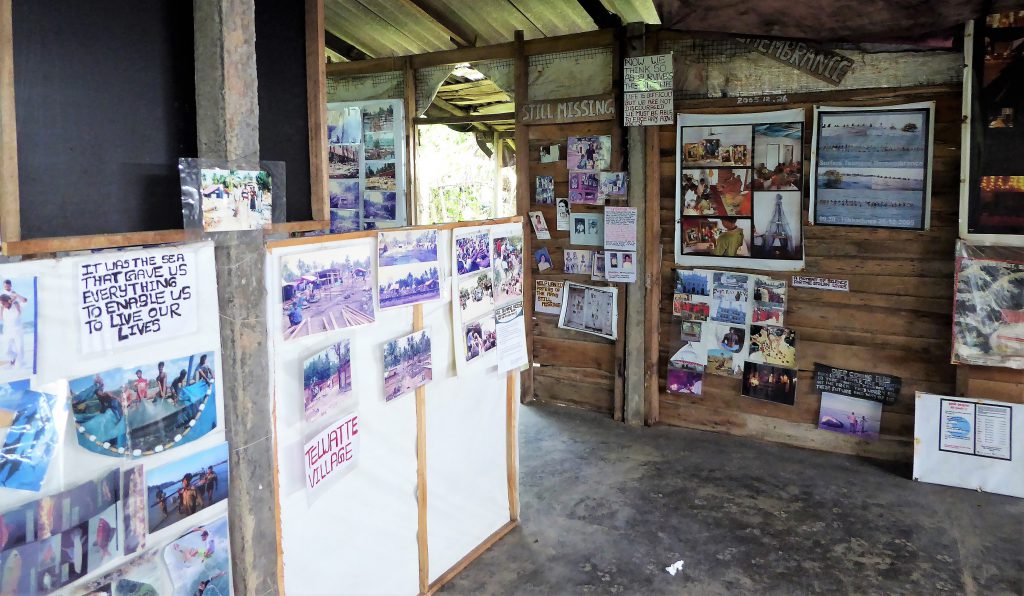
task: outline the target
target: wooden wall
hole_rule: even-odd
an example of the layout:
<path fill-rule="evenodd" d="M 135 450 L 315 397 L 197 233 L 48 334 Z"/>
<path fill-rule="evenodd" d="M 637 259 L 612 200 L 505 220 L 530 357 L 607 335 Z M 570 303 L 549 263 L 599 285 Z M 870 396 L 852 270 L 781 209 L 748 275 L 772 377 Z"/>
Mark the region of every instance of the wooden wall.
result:
<path fill-rule="evenodd" d="M 785 322 L 797 331 L 797 362 L 799 370 L 796 403 L 792 407 L 741 396 L 741 380 L 706 374 L 700 398 L 665 393 L 667 359 L 681 346 L 679 320 L 671 318 L 674 260 L 676 157 L 675 126 L 660 127 L 661 242 L 663 246 L 659 373 L 659 418 L 662 423 L 716 431 L 825 450 L 908 461 L 912 458 L 914 392 L 919 390 L 951 395 L 956 392 L 956 368 L 950 362 L 953 255 L 957 229 L 961 89 L 960 85 L 898 90 L 860 90 L 790 96 L 792 103 L 782 106 L 735 107 L 735 99 L 676 101 L 676 112 L 735 113 L 802 107 L 806 110 L 804 216 L 806 222 L 810 147 L 814 104 L 868 106 L 936 100 L 931 229 L 923 232 L 804 225 L 806 269 L 799 274 L 850 280 L 850 293 L 790 288 Z M 903 378 L 903 391 L 894 405 L 884 407 L 880 440 L 872 443 L 816 428 L 820 399 L 813 389 L 813 362 L 851 369 L 892 374 Z M 774 278 L 790 280 L 790 274 L 774 273 Z M 978 397 L 996 397 L 980 390 Z M 978 376 L 975 386 L 988 381 Z"/>

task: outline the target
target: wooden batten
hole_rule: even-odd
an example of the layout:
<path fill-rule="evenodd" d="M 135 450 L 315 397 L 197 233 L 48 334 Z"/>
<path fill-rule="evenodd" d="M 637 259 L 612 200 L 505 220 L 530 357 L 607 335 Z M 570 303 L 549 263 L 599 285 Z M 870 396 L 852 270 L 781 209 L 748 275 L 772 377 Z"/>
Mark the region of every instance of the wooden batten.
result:
<path fill-rule="evenodd" d="M 523 219 L 523 255 L 524 319 L 526 323 L 526 334 L 529 366 L 521 375 L 521 393 L 520 398 L 524 403 L 535 399 L 534 370 L 535 352 L 533 344 L 534 330 L 533 322 L 534 316 L 533 285 L 534 276 L 532 264 L 533 246 L 532 228 L 528 222 Z M 531 208 L 530 164 L 528 160 L 530 156 L 528 130 L 526 126 L 516 126 L 514 133 L 514 141 L 516 153 L 516 212 L 521 217 L 526 216 Z M 515 58 L 514 71 L 514 92 L 517 104 L 529 101 L 528 72 L 528 60 L 524 51 L 524 33 L 520 30 L 515 32 L 514 51 Z"/>
<path fill-rule="evenodd" d="M 6 256 L 6 244 L 21 240 L 17 141 L 15 110 L 13 26 L 12 17 L 12 0 L 0 0 L 0 239 L 5 245 L 4 253 Z"/>
<path fill-rule="evenodd" d="M 327 153 L 326 124 L 326 75 L 324 55 L 325 22 L 323 0 L 305 0 L 307 104 L 309 139 L 309 150 L 311 185 L 311 210 L 313 219 L 330 221 L 330 210 L 327 174 L 325 169 L 328 161 Z"/>
<path fill-rule="evenodd" d="M 402 58 L 394 57 L 384 57 L 365 60 L 359 60 L 341 63 L 333 63 L 325 65 L 325 72 L 327 76 L 355 76 L 402 70 Z"/>

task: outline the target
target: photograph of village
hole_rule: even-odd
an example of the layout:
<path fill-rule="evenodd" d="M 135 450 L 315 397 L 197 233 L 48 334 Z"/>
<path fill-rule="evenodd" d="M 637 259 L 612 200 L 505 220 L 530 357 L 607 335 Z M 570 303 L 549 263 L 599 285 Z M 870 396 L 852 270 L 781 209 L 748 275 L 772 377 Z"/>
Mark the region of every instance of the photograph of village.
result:
<path fill-rule="evenodd" d="M 312 422 L 338 410 L 345 398 L 352 395 L 352 380 L 350 342 L 346 339 L 328 346 L 304 361 L 303 366 L 304 409 L 306 422 Z"/>
<path fill-rule="evenodd" d="M 283 334 L 286 340 L 374 322 L 372 283 L 370 276 L 372 255 L 370 244 L 326 250 L 284 257 L 281 264 Z"/>
<path fill-rule="evenodd" d="M 214 168 L 201 170 L 201 185 L 203 220 L 203 230 L 208 231 L 221 231 L 257 229 L 270 225 L 272 216 L 272 181 L 270 173 L 258 170 L 230 170 Z"/>
<path fill-rule="evenodd" d="M 368 160 L 395 160 L 395 146 L 394 133 L 390 132 L 369 132 L 364 135 L 365 158 Z"/>
<path fill-rule="evenodd" d="M 388 190 L 392 191 L 396 190 L 396 167 L 394 161 L 372 162 L 368 161 L 365 166 L 366 190 Z"/>
<path fill-rule="evenodd" d="M 431 339 L 426 329 L 385 343 L 383 357 L 384 367 L 384 386 L 385 400 L 390 401 L 428 383 L 432 378 Z"/>
<path fill-rule="evenodd" d="M 330 178 L 328 182 L 330 209 L 358 209 L 359 205 L 360 185 L 358 179 L 338 179 Z"/>
<path fill-rule="evenodd" d="M 329 165 L 328 170 L 330 178 L 344 178 L 348 179 L 359 178 L 360 149 L 360 145 L 333 145 L 329 147 L 328 158 Z"/>
<path fill-rule="evenodd" d="M 436 230 L 422 230 L 420 231 L 384 232 L 378 234 L 378 290 L 380 308 L 389 308 L 423 302 L 440 298 L 440 285 Z"/>

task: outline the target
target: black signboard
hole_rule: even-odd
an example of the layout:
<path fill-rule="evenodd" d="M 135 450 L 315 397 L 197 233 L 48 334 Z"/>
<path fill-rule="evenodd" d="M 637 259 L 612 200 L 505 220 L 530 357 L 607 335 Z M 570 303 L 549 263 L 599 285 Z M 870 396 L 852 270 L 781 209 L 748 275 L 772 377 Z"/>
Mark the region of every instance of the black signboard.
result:
<path fill-rule="evenodd" d="M 876 401 L 887 404 L 894 403 L 900 391 L 902 382 L 899 377 L 883 374 L 848 370 L 833 367 L 819 363 L 815 363 L 815 389 L 820 392 L 826 392 Z"/>

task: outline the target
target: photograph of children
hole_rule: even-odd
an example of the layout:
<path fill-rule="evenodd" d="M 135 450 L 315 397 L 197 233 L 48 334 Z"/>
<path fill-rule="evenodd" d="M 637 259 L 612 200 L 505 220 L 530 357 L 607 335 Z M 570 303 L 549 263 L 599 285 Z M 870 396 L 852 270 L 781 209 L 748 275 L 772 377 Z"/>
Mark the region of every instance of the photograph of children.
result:
<path fill-rule="evenodd" d="M 679 317 L 684 321 L 695 321 L 699 322 L 706 321 L 710 315 L 710 304 L 694 299 L 699 297 L 687 294 L 673 294 L 673 315 Z"/>
<path fill-rule="evenodd" d="M 570 235 L 570 244 L 577 245 L 599 246 L 604 246 L 604 223 L 603 214 L 597 213 L 573 213 L 570 218 L 571 220 Z"/>
<path fill-rule="evenodd" d="M 395 144 L 393 132 L 368 132 L 364 134 L 364 147 L 366 160 L 395 160 Z"/>
<path fill-rule="evenodd" d="M 599 178 L 598 173 L 581 171 L 570 171 L 568 184 L 569 192 L 569 202 L 572 204 L 589 204 L 596 205 L 603 204 L 603 200 L 599 196 Z"/>
<path fill-rule="evenodd" d="M 327 115 L 328 129 L 328 143 L 332 145 L 347 144 L 356 144 L 361 142 L 362 132 L 362 117 L 360 108 L 356 105 L 335 110 L 329 110 Z"/>
<path fill-rule="evenodd" d="M 496 304 L 501 305 L 513 300 L 522 299 L 523 295 L 523 237 L 519 235 L 509 235 L 492 239 L 494 264 L 492 271 L 494 278 L 494 299 Z"/>
<path fill-rule="evenodd" d="M 789 328 L 757 325 L 751 325 L 750 330 L 751 335 L 749 353 L 746 361 L 750 362 L 774 364 L 791 368 L 796 367 L 796 331 Z"/>
<path fill-rule="evenodd" d="M 337 411 L 341 406 L 346 397 L 352 397 L 352 377 L 350 344 L 348 339 L 344 339 L 321 350 L 303 362 L 304 413 L 306 422 L 313 422 Z"/>
<path fill-rule="evenodd" d="M 228 518 L 224 516 L 208 524 L 197 527 L 166 546 L 163 552 L 164 559 L 173 587 L 173 596 L 186 596 L 226 594 L 232 594 L 230 548 L 228 533 Z"/>
<path fill-rule="evenodd" d="M 559 314 L 561 310 L 561 302 L 563 287 L 563 281 L 535 280 L 535 305 L 534 312 L 546 314 Z"/>
<path fill-rule="evenodd" d="M 328 174 L 332 178 L 358 179 L 360 176 L 360 161 L 361 147 L 358 145 L 331 145 L 328 151 Z"/>
<path fill-rule="evenodd" d="M 256 229 L 270 225 L 272 212 L 272 182 L 271 175 L 264 171 L 209 169 L 203 168 L 201 172 L 201 186 L 203 217 L 203 228 L 206 232 Z"/>
<path fill-rule="evenodd" d="M 677 368 L 670 365 L 667 370 L 666 392 L 674 394 L 691 395 L 701 396 L 702 386 L 704 374 L 703 371 L 698 372 L 684 368 Z"/>
<path fill-rule="evenodd" d="M 716 324 L 708 324 L 714 334 L 714 349 L 719 349 L 724 350 L 732 354 L 740 353 L 744 347 L 746 338 L 747 329 L 744 327 Z"/>
<path fill-rule="evenodd" d="M 393 232 L 379 232 L 378 237 L 378 292 L 380 308 L 384 309 L 420 303 L 440 298 L 440 288 L 439 265 L 437 253 L 437 231 L 433 229 L 413 231 Z"/>
<path fill-rule="evenodd" d="M 569 137 L 567 144 L 567 168 L 571 170 L 596 171 L 606 170 L 610 168 L 611 150 L 611 136 L 599 136 Z"/>
<path fill-rule="evenodd" d="M 539 211 L 531 211 L 529 214 L 529 218 L 535 234 L 539 240 L 548 240 L 551 238 L 543 213 Z"/>
<path fill-rule="evenodd" d="M 549 251 L 546 246 L 535 251 L 534 256 L 540 273 L 552 268 L 552 263 Z"/>
<path fill-rule="evenodd" d="M 282 310 L 282 329 L 285 340 L 371 323 L 375 320 L 371 274 L 372 246 L 365 241 L 345 247 L 285 256 L 281 260 Z"/>
<path fill-rule="evenodd" d="M 125 368 L 109 370 L 70 381 L 71 407 L 80 446 L 101 455 L 139 457 L 185 444 L 210 432 L 216 425 L 214 353 L 208 352 Z"/>
<path fill-rule="evenodd" d="M 694 218 L 686 217 L 682 219 L 683 235 L 683 254 L 729 257 L 749 257 L 751 253 L 751 221 L 747 219 L 739 219 L 728 217 L 724 217 L 716 219 L 700 217 Z"/>
<path fill-rule="evenodd" d="M 146 537 L 148 533 L 148 516 L 147 493 L 143 465 L 137 465 L 122 472 L 122 505 L 124 536 L 124 554 L 129 555 L 143 549 L 146 545 Z"/>
<path fill-rule="evenodd" d="M 847 434 L 863 440 L 873 441 L 879 438 L 883 404 L 877 401 L 861 399 L 822 391 L 818 428 L 824 430 Z"/>
<path fill-rule="evenodd" d="M 592 274 L 592 259 L 593 261 L 592 251 L 588 250 L 577 250 L 567 249 L 563 251 L 564 262 L 563 265 L 563 272 L 567 274 L 583 274 L 588 275 Z"/>
<path fill-rule="evenodd" d="M 55 395 L 29 390 L 29 380 L 0 385 L 0 485 L 5 488 L 32 491 L 39 491 L 49 469 L 51 461 L 61 439 L 56 413 L 57 399 Z"/>
<path fill-rule="evenodd" d="M 169 526 L 227 498 L 229 491 L 229 479 L 228 444 L 226 442 L 158 467 L 146 469 L 148 521 L 150 533 Z"/>
<path fill-rule="evenodd" d="M 591 280 L 596 281 L 606 281 L 605 268 L 605 256 L 603 251 L 596 251 L 592 253 L 593 263 L 592 261 L 592 267 Z"/>
<path fill-rule="evenodd" d="M 702 337 L 702 323 L 697 321 L 682 321 L 680 324 L 680 337 L 683 342 L 700 342 Z"/>
<path fill-rule="evenodd" d="M 561 231 L 568 231 L 570 228 L 570 204 L 568 198 L 558 198 L 556 201 L 556 230 Z"/>
<path fill-rule="evenodd" d="M 367 161 L 365 164 L 365 190 L 379 190 L 392 191 L 396 190 L 396 166 L 394 161 Z"/>
<path fill-rule="evenodd" d="M 734 378 L 740 378 L 742 375 L 744 362 L 741 354 L 735 354 L 728 350 L 717 348 L 715 349 L 709 349 L 707 355 L 707 365 L 705 368 L 705 373 Z"/>
<path fill-rule="evenodd" d="M 683 163 L 684 167 L 701 166 L 750 166 L 749 148 L 752 142 L 752 127 L 748 125 L 731 125 L 727 126 L 682 126 L 682 143 L 684 148 Z"/>
<path fill-rule="evenodd" d="M 691 216 L 750 216 L 752 207 L 750 185 L 751 173 L 749 169 L 717 168 L 719 169 L 688 169 L 682 170 L 680 178 L 682 197 L 682 215 Z"/>
<path fill-rule="evenodd" d="M 803 158 L 802 153 L 802 122 L 754 124 L 754 175 L 752 186 L 754 191 L 782 190 L 787 191 L 801 191 Z"/>
<path fill-rule="evenodd" d="M 496 332 L 496 321 L 493 314 L 489 314 L 478 320 L 465 325 L 464 329 L 466 362 L 471 362 L 495 349 L 497 345 Z"/>
<path fill-rule="evenodd" d="M 360 213 L 358 209 L 353 210 L 335 209 L 331 209 L 330 233 L 334 234 L 351 232 L 360 230 Z"/>
<path fill-rule="evenodd" d="M 598 172 L 599 187 L 598 192 L 598 204 L 603 203 L 608 200 L 626 200 L 627 184 L 628 177 L 626 172 Z"/>
<path fill-rule="evenodd" d="M 753 240 L 752 253 L 753 258 L 772 259 L 801 260 L 803 255 L 801 220 L 802 216 L 801 203 L 801 191 L 788 191 L 784 192 L 754 192 Z"/>
<path fill-rule="evenodd" d="M 616 339 L 617 299 L 617 290 L 612 288 L 589 286 L 566 281 L 563 291 L 563 302 L 558 327 L 594 334 L 609 339 Z"/>
<path fill-rule="evenodd" d="M 536 182 L 535 203 L 540 204 L 553 204 L 554 200 L 554 178 L 551 176 L 536 176 Z"/>
<path fill-rule="evenodd" d="M 490 270 L 475 273 L 460 279 L 458 283 L 458 301 L 462 320 L 470 320 L 494 310 L 493 283 Z"/>
<path fill-rule="evenodd" d="M 469 235 L 455 236 L 456 271 L 459 276 L 474 272 L 491 267 L 490 252 L 490 236 L 488 230 L 480 230 Z"/>
<path fill-rule="evenodd" d="M 330 178 L 328 182 L 329 197 L 331 209 L 359 209 L 360 185 L 358 179 L 338 179 Z"/>
<path fill-rule="evenodd" d="M 86 559 L 88 572 L 92 573 L 104 565 L 121 556 L 123 545 L 119 542 L 118 531 L 119 518 L 117 505 L 112 505 L 104 511 L 88 520 L 87 527 L 86 545 L 88 550 Z M 79 577 L 85 574 L 80 572 Z M 128 537 L 126 533 L 126 541 Z"/>
<path fill-rule="evenodd" d="M 556 144 L 554 145 L 542 146 L 540 150 L 540 163 L 552 163 L 560 161 L 560 146 Z"/>
<path fill-rule="evenodd" d="M 766 323 L 774 325 L 782 325 L 784 321 L 784 315 L 786 307 L 787 284 L 785 280 L 777 280 L 764 276 L 754 276 L 752 321 L 754 323 Z"/>
<path fill-rule="evenodd" d="M 711 290 L 711 283 L 708 272 L 697 270 L 693 270 L 675 269 L 675 293 L 680 294 L 688 294 L 700 296 L 710 296 Z"/>
<path fill-rule="evenodd" d="M 384 391 L 385 401 L 390 401 L 428 383 L 432 378 L 432 364 L 431 339 L 427 329 L 386 342 L 383 349 L 384 377 Z M 493 333 L 493 322 L 491 330 Z"/>
<path fill-rule="evenodd" d="M 37 304 L 36 299 L 37 277 L 4 277 L 0 290 L 0 368 L 0 382 L 24 379 L 36 372 L 37 334 Z"/>
<path fill-rule="evenodd" d="M 754 398 L 792 406 L 795 402 L 797 374 L 796 370 L 765 364 L 746 362 L 744 366 L 742 385 L 742 395 Z"/>

